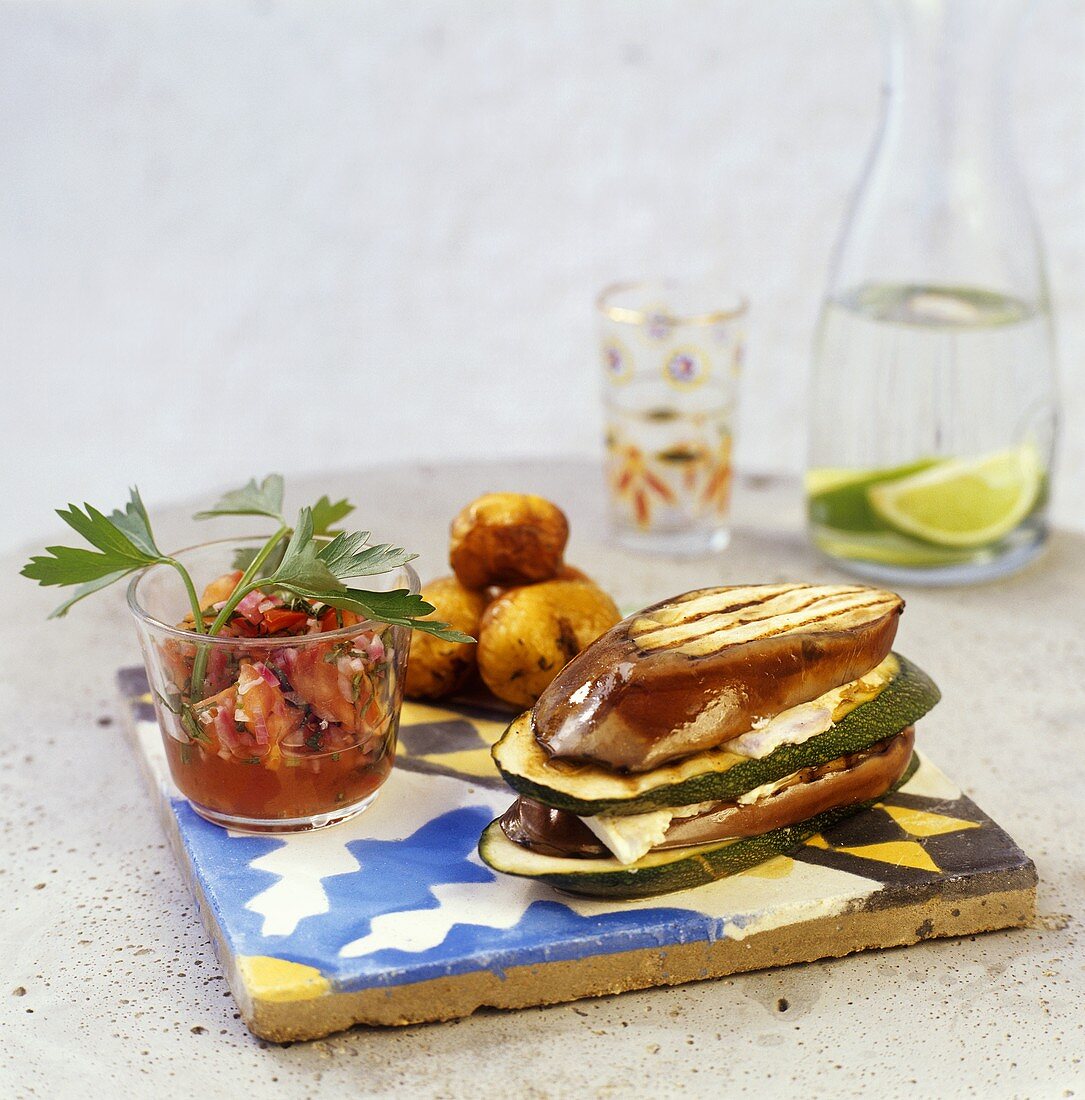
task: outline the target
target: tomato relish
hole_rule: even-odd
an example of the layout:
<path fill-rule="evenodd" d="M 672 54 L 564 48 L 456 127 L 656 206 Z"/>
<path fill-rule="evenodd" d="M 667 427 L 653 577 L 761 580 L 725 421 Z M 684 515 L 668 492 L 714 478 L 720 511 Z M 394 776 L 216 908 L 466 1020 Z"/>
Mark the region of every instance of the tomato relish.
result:
<path fill-rule="evenodd" d="M 172 637 L 156 643 L 167 682 L 167 695 L 156 697 L 171 773 L 179 789 L 200 811 L 237 819 L 298 821 L 350 809 L 373 794 L 387 777 L 394 761 L 403 657 L 392 643 L 396 628 L 362 621 L 356 614 L 287 595 L 256 590 L 243 597 L 211 645 L 202 685 L 191 683 L 198 642 Z M 222 575 L 206 587 L 200 605 L 208 625 L 227 603 L 242 575 L 238 572 Z M 190 631 L 195 628 L 191 615 L 177 626 Z"/>

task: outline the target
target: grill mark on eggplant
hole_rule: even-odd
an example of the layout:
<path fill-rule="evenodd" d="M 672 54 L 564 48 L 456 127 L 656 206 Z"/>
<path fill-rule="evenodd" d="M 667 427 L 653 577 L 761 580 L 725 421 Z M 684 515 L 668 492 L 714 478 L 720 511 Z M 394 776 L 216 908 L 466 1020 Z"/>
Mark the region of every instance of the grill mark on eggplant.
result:
<path fill-rule="evenodd" d="M 688 625 L 713 616 L 718 616 L 726 619 L 731 618 L 740 623 L 751 622 L 778 613 L 768 609 L 776 602 L 793 594 L 794 589 L 785 589 L 773 594 L 722 607 L 712 607 L 691 616 L 679 618 L 667 623 L 659 623 L 644 633 L 650 635 L 659 631 Z M 748 617 L 742 616 L 736 613 L 756 606 L 760 613 Z M 810 605 L 805 604 L 798 607 L 789 609 L 786 613 L 794 613 Z M 816 597 L 810 602 L 815 602 L 820 598 L 827 598 L 825 594 L 820 597 Z"/>
<path fill-rule="evenodd" d="M 638 621 L 652 623 L 634 635 L 638 641 L 651 638 L 666 631 L 678 629 L 714 616 L 723 620 L 723 625 L 743 625 L 782 615 L 794 615 L 820 602 L 858 595 L 870 590 L 862 588 L 820 590 L 808 588 L 812 595 L 806 602 L 782 608 L 777 606 L 779 601 L 785 601 L 802 589 L 786 588 L 780 591 L 766 594 L 761 597 L 736 604 L 722 606 L 713 606 L 694 616 L 677 618 L 662 622 L 647 615 Z M 760 613 L 749 616 L 737 616 L 736 612 L 756 605 Z"/>
<path fill-rule="evenodd" d="M 804 616 L 800 614 L 831 600 L 838 600 L 851 593 L 834 592 L 819 594 L 806 602 L 783 612 L 771 610 L 772 600 L 762 604 L 763 614 L 753 616 L 727 619 L 727 612 L 716 612 L 691 620 L 631 634 L 641 651 L 651 651 L 668 648 L 681 652 L 715 635 L 719 635 L 719 645 L 703 654 L 714 653 L 734 642 L 733 634 L 739 629 L 786 616 L 789 620 L 773 628 L 767 628 L 751 638 L 742 639 L 746 642 L 772 637 L 782 633 L 795 632 L 821 626 L 834 619 L 876 609 L 891 610 L 892 602 L 875 595 L 863 602 L 853 602 L 815 614 Z M 702 632 L 670 640 L 661 640 L 661 635 L 671 631 L 676 631 L 716 615 L 723 621 Z M 796 622 L 792 620 L 792 616 L 799 616 Z"/>
<path fill-rule="evenodd" d="M 764 601 L 754 599 L 734 604 L 722 608 L 714 607 L 709 608 L 690 616 L 670 622 L 662 623 L 649 616 L 643 616 L 644 620 L 652 621 L 653 625 L 644 634 L 650 634 L 656 631 L 697 622 L 711 616 L 731 614 Z"/>
<path fill-rule="evenodd" d="M 856 609 L 846 608 L 826 614 L 815 619 L 804 620 L 801 624 L 790 624 L 767 630 L 743 642 L 765 640 L 800 629 L 805 630 L 819 625 L 823 628 L 834 619 L 839 619 L 849 614 Z M 677 652 L 700 658 L 714 655 L 733 644 L 732 640 L 721 638 L 718 646 L 712 649 L 696 650 L 694 644 L 712 636 L 708 634 L 672 647 Z"/>
<path fill-rule="evenodd" d="M 890 604 L 875 600 L 864 604 L 852 605 L 827 611 L 821 614 L 805 618 L 798 623 L 790 623 L 768 630 L 761 634 L 757 635 L 755 639 L 773 637 L 780 633 L 792 632 L 797 629 L 806 629 L 856 612 L 874 608 L 889 608 Z"/>
<path fill-rule="evenodd" d="M 641 613 L 640 620 L 653 622 L 653 629 L 662 629 L 688 622 L 693 622 L 712 614 L 724 614 L 780 597 L 794 590 L 790 585 L 775 586 L 776 590 L 762 595 L 723 606 L 710 602 L 705 609 L 694 614 L 670 618 L 656 619 L 654 613 L 661 613 L 665 616 L 677 613 L 683 605 L 721 598 L 722 593 L 716 592 L 711 598 L 707 593 L 712 590 L 700 590 L 678 599 L 658 606 Z M 737 590 L 747 592 L 751 591 L 748 587 Z M 731 599 L 738 598 L 733 593 Z"/>
<path fill-rule="evenodd" d="M 719 607 L 723 600 L 745 599 L 746 594 L 753 593 L 750 603 L 762 603 L 782 597 L 805 592 L 820 592 L 824 594 L 851 594 L 874 590 L 869 585 L 822 585 L 781 583 L 773 585 L 750 585 L 699 589 L 648 608 L 642 613 L 649 617 L 656 612 L 680 608 L 688 604 L 706 601 L 717 601 L 713 606 Z"/>
<path fill-rule="evenodd" d="M 643 617 L 664 627 L 700 617 L 699 613 L 689 614 L 689 605 L 703 605 L 707 611 L 718 612 L 740 607 L 763 603 L 798 592 L 822 586 L 780 584 L 761 586 L 745 586 L 702 589 L 647 608 L 641 613 Z"/>
<path fill-rule="evenodd" d="M 728 618 L 724 616 L 719 617 L 719 624 L 710 632 L 723 631 L 731 631 L 776 619 L 787 618 L 791 628 L 796 629 L 816 621 L 826 614 L 860 610 L 871 605 L 871 601 L 864 603 L 848 603 L 840 607 L 835 607 L 824 610 L 819 613 L 817 609 L 829 601 L 824 598 L 815 598 L 804 604 L 792 607 L 785 611 L 767 611 L 763 614 Z M 687 640 L 694 640 L 704 636 L 704 634 L 689 634 Z M 661 632 L 651 632 L 655 635 Z"/>

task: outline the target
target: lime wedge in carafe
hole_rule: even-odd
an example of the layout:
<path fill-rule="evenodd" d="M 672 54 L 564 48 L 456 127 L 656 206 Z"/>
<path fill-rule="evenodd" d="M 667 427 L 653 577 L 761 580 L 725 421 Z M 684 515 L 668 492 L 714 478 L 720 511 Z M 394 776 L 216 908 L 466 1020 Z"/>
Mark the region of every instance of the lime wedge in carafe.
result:
<path fill-rule="evenodd" d="M 873 510 L 867 492 L 876 486 L 922 472 L 935 464 L 937 460 L 926 458 L 907 464 L 882 470 L 825 468 L 807 470 L 805 479 L 809 517 L 812 523 L 842 531 L 857 532 L 884 531 L 885 523 Z"/>
<path fill-rule="evenodd" d="M 967 561 L 975 551 L 993 546 L 1014 532 L 1043 502 L 1047 478 L 1035 446 L 1026 445 L 966 458 L 923 458 L 912 463 L 880 470 L 815 469 L 808 472 L 806 482 L 811 529 L 819 548 L 835 557 L 899 566 L 933 567 Z"/>
<path fill-rule="evenodd" d="M 962 548 L 984 547 L 1006 537 L 1030 514 L 1040 497 L 1044 477 L 1040 459 L 1031 444 L 974 458 L 946 460 L 906 477 L 872 485 L 867 491 L 867 500 L 874 513 L 892 529 L 938 546 Z"/>

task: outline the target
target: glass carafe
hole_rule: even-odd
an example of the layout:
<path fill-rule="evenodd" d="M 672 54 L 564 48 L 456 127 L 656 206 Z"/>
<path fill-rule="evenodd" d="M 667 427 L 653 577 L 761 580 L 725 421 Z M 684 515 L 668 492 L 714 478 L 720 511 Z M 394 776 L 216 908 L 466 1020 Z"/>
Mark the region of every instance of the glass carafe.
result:
<path fill-rule="evenodd" d="M 811 537 L 820 549 L 854 573 L 888 582 L 953 583 L 978 580 L 1017 569 L 1035 556 L 1046 538 L 1045 515 L 1056 425 L 1054 347 L 1047 288 L 1039 238 L 1010 143 L 1006 85 L 1009 53 L 1025 4 L 1020 0 L 884 0 L 890 31 L 890 70 L 880 133 L 840 239 L 816 338 L 811 391 L 807 500 Z"/>

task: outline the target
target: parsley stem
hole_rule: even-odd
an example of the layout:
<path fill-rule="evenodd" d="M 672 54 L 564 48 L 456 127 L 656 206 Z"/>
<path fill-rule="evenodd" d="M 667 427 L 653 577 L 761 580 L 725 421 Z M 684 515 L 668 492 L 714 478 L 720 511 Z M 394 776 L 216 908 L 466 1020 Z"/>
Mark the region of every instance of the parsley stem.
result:
<path fill-rule="evenodd" d="M 162 564 L 168 564 L 174 567 L 180 575 L 186 589 L 192 609 L 195 628 L 198 633 L 205 633 L 206 629 L 204 625 L 202 611 L 191 575 L 182 563 L 173 558 L 164 558 Z"/>
<path fill-rule="evenodd" d="M 207 632 L 211 636 L 217 635 L 229 619 L 238 604 L 250 592 L 259 587 L 258 573 L 261 568 L 282 538 L 290 533 L 290 527 L 284 523 L 267 541 L 241 576 L 233 592 L 218 614 Z M 198 646 L 190 682 L 190 695 L 193 702 L 198 701 L 203 698 L 204 681 L 209 653 L 208 646 Z"/>
<path fill-rule="evenodd" d="M 290 527 L 284 523 L 267 541 L 241 576 L 232 594 L 223 607 L 214 621 L 209 632 L 212 636 L 217 634 L 229 619 L 237 605 L 251 590 L 259 585 L 253 582 L 261 568 L 282 538 L 290 533 Z"/>

